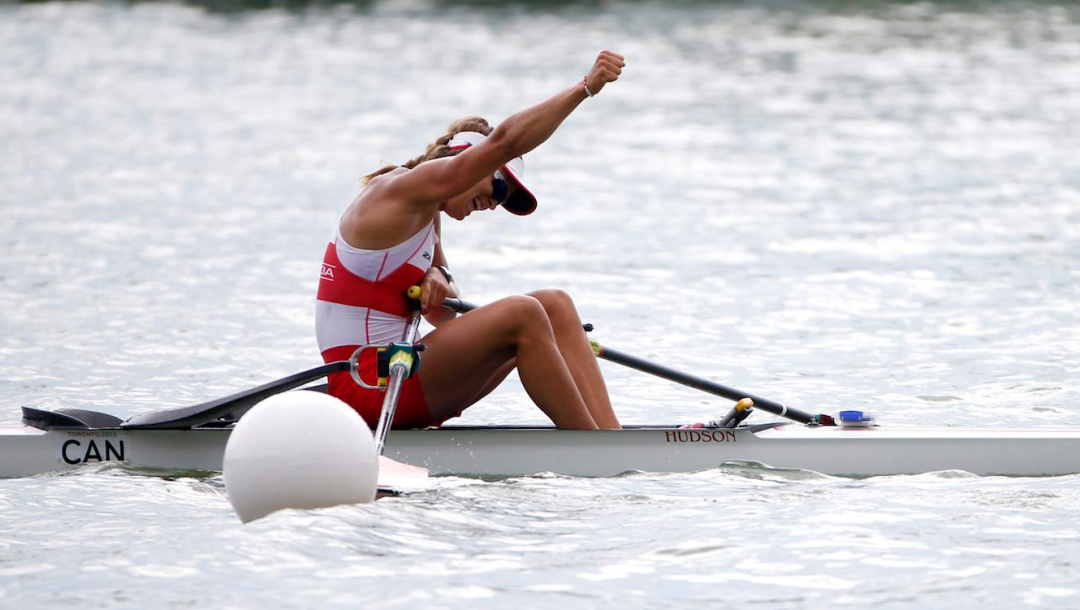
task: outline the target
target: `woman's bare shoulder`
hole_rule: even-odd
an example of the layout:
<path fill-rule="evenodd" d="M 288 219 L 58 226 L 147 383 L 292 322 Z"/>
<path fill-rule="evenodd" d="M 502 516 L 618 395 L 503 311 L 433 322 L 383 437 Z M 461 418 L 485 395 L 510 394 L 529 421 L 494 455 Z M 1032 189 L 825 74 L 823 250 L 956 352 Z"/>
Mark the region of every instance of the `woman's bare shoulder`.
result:
<path fill-rule="evenodd" d="M 364 183 L 360 191 L 351 203 L 347 211 L 347 215 L 354 215 L 362 209 L 377 207 L 386 199 L 385 189 L 394 178 L 408 172 L 407 168 L 397 167 L 387 172 L 374 177 Z"/>
<path fill-rule="evenodd" d="M 394 178 L 409 172 L 407 168 L 400 167 L 371 179 L 354 199 L 342 215 L 340 227 L 343 238 L 352 246 L 366 249 L 381 249 L 392 246 L 413 234 L 417 221 L 406 203 L 390 196 L 386 188 Z"/>

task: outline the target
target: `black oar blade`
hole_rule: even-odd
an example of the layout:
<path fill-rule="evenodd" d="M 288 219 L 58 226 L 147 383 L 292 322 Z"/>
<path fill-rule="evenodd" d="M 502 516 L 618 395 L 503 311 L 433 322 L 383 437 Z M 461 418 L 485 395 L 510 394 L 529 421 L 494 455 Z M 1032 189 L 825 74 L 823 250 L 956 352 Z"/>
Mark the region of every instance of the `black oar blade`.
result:
<path fill-rule="evenodd" d="M 328 364 L 282 378 L 272 382 L 219 399 L 193 406 L 152 412 L 134 416 L 125 421 L 120 427 L 127 428 L 152 429 L 186 429 L 211 422 L 229 414 L 239 415 L 265 398 L 290 390 L 333 373 L 350 369 L 347 360 Z"/>

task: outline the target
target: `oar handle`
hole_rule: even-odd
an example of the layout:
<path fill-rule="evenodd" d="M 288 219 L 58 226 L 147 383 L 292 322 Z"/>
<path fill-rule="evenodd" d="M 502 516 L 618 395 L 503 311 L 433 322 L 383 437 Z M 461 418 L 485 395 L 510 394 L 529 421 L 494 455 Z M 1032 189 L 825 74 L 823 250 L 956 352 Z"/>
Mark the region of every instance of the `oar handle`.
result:
<path fill-rule="evenodd" d="M 806 424 L 835 425 L 834 418 L 824 414 L 814 415 L 774 401 L 680 371 L 622 352 L 601 346 L 598 342 L 589 340 L 597 357 L 619 364 L 722 397 L 735 401 L 750 397 L 756 407 L 773 414 Z M 442 304 L 446 308 L 459 313 L 465 313 L 477 308 L 477 305 L 455 298 L 446 298 Z"/>
<path fill-rule="evenodd" d="M 457 298 L 449 297 L 443 300 L 442 306 L 452 311 L 459 313 L 465 313 L 477 308 L 477 305 L 467 302 Z M 421 286 L 412 286 L 406 291 L 409 298 L 419 301 L 422 294 Z"/>

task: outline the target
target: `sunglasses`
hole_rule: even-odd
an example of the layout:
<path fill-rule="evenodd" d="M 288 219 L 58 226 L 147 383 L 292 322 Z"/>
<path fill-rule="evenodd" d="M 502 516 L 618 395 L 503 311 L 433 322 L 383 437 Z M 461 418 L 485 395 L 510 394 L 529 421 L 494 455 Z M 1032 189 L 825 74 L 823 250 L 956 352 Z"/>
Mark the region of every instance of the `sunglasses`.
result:
<path fill-rule="evenodd" d="M 495 171 L 492 181 L 492 199 L 496 200 L 501 205 L 505 204 L 509 195 L 508 183 L 504 175 L 499 171 Z"/>

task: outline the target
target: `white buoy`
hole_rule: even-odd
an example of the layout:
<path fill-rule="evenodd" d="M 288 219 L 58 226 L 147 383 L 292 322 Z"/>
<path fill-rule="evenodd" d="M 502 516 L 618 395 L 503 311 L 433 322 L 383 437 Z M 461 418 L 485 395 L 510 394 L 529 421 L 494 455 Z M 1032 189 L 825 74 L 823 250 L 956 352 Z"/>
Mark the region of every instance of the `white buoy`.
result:
<path fill-rule="evenodd" d="M 372 433 L 362 418 L 342 401 L 323 393 L 312 391 L 292 391 L 273 396 L 260 402 L 242 417 L 231 434 L 226 446 L 223 466 L 225 487 L 231 504 L 242 522 L 246 523 L 285 508 L 312 509 L 345 504 L 366 503 L 374 500 L 377 486 L 378 466 Z"/>

